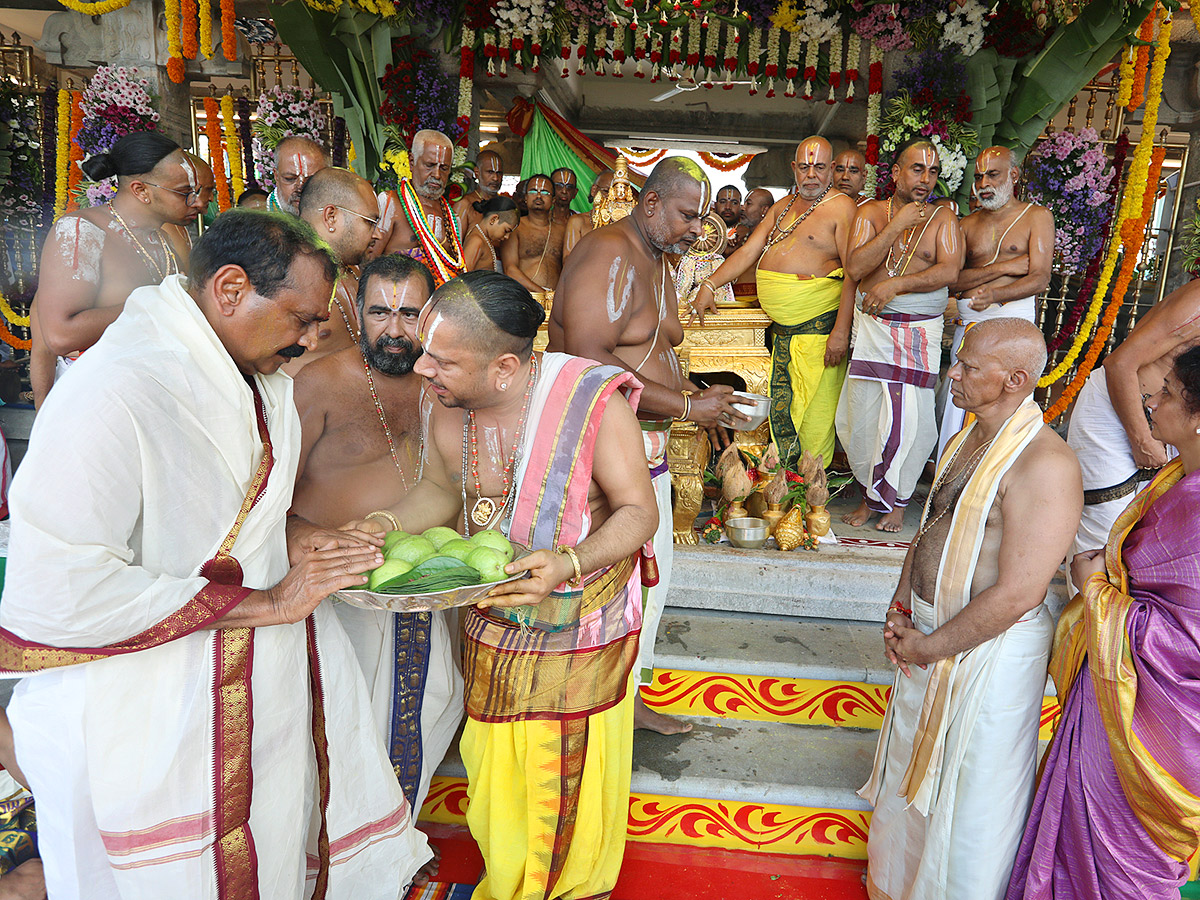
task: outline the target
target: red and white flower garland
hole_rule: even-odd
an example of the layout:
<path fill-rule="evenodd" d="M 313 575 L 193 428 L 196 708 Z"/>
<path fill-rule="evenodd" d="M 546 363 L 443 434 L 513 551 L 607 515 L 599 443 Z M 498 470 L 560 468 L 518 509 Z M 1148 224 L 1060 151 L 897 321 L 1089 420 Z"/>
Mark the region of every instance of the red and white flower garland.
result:
<path fill-rule="evenodd" d="M 868 89 L 867 112 L 867 139 L 865 153 L 867 168 L 864 190 L 868 197 L 873 197 L 876 191 L 877 177 L 877 165 L 879 161 L 880 127 L 882 103 L 882 67 L 883 51 L 877 43 L 871 42 L 869 50 Z"/>

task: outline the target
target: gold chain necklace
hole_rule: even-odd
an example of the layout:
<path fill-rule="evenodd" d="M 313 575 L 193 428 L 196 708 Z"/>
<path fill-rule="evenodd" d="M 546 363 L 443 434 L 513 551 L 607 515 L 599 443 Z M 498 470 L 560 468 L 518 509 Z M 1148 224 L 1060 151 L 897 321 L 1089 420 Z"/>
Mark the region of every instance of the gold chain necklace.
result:
<path fill-rule="evenodd" d="M 362 357 L 369 390 L 388 445 L 389 451 L 405 492 L 409 492 L 410 486 L 405 476 L 397 455 L 394 439 L 376 390 L 368 361 L 365 353 L 360 346 L 360 353 Z M 418 459 L 423 458 L 424 440 L 423 430 L 418 448 Z"/>
<path fill-rule="evenodd" d="M 176 256 L 166 240 L 165 236 L 160 239 L 164 252 L 164 259 L 167 269 L 165 273 L 125 221 L 115 209 L 110 199 L 108 207 L 111 214 L 120 225 L 128 238 L 157 275 L 160 282 L 170 275 L 178 274 L 179 270 Z M 155 229 L 155 233 L 160 233 L 159 229 Z"/>
<path fill-rule="evenodd" d="M 964 473 L 973 472 L 981 460 L 983 455 L 995 439 L 994 436 L 972 454 L 958 474 L 948 481 L 947 477 L 954 465 L 962 448 L 961 444 L 955 451 L 953 456 L 932 488 L 930 495 L 931 502 L 945 485 L 956 483 L 963 478 Z M 911 543 L 911 548 L 915 549 L 920 541 L 951 509 L 955 508 L 957 501 L 961 495 L 961 490 L 959 495 L 950 502 L 931 520 L 926 521 L 921 527 Z"/>
<path fill-rule="evenodd" d="M 830 186 L 826 187 L 805 211 L 799 214 L 791 224 L 785 228 L 781 228 L 779 224 L 788 213 L 795 200 L 800 196 L 798 192 L 792 196 L 788 203 L 776 221 L 768 240 L 764 253 L 787 237 L 830 196 Z"/>
<path fill-rule="evenodd" d="M 493 261 L 493 269 L 495 269 L 499 261 L 494 247 L 482 229 L 478 222 L 474 226 L 478 231 L 482 239 L 489 251 Z"/>

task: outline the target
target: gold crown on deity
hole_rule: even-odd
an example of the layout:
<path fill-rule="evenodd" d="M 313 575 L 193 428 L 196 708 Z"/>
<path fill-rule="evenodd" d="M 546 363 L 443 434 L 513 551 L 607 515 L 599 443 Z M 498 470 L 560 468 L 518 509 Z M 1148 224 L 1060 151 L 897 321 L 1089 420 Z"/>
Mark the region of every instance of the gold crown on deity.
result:
<path fill-rule="evenodd" d="M 607 194 L 597 193 L 592 213 L 593 228 L 597 228 L 617 222 L 630 214 L 635 205 L 632 186 L 629 178 L 628 163 L 623 156 L 618 154 L 610 187 Z"/>

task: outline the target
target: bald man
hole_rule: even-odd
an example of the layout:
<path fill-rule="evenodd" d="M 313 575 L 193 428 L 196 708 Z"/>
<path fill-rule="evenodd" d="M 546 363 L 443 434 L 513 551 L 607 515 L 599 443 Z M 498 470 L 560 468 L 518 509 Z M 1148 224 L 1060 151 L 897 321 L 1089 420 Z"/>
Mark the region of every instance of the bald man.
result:
<path fill-rule="evenodd" d="M 306 136 L 290 135 L 283 138 L 274 150 L 275 171 L 274 175 L 275 187 L 268 196 L 267 205 L 270 210 L 279 210 L 299 216 L 298 197 L 307 180 L 319 171 L 330 165 L 330 159 L 322 145 Z"/>
<path fill-rule="evenodd" d="M 854 149 L 847 149 L 838 154 L 834 160 L 834 185 L 836 189 L 850 197 L 859 205 L 867 199 L 862 194 L 866 178 L 866 168 L 867 164 L 863 153 Z"/>
<path fill-rule="evenodd" d="M 684 341 L 677 298 L 666 254 L 685 254 L 702 232 L 702 220 L 711 203 L 711 186 L 697 163 L 681 157 L 667 157 L 657 164 L 644 185 L 636 207 L 628 217 L 584 235 L 564 267 L 549 318 L 549 350 L 569 353 L 632 371 L 643 385 L 638 414 L 659 509 L 659 521 L 653 544 L 660 577 L 657 585 L 646 590 L 637 670 L 639 683 L 648 684 L 653 676 L 654 641 L 669 584 L 673 551 L 673 518 L 665 447 L 675 418 L 710 427 L 744 413 L 732 401 L 732 388 L 720 384 L 698 392 L 684 376 L 675 348 Z M 650 710 L 638 696 L 635 703 L 635 726 L 665 733 L 689 731 L 692 727 Z"/>
<path fill-rule="evenodd" d="M 412 176 L 401 180 L 397 189 L 379 194 L 379 233 L 368 252 L 368 259 L 391 253 L 401 253 L 422 262 L 433 274 L 436 287 L 464 272 L 461 241 L 464 232 L 445 195 L 452 170 L 453 144 L 445 134 L 431 130 L 421 130 L 414 135 L 410 152 Z"/>
<path fill-rule="evenodd" d="M 330 354 L 359 344 L 361 326 L 355 302 L 358 286 L 354 268 L 361 263 L 378 224 L 378 211 L 375 194 L 367 181 L 349 170 L 330 167 L 320 170 L 309 179 L 298 197 L 300 217 L 313 226 L 319 236 L 328 243 L 341 265 L 341 272 L 332 298 L 333 316 L 319 324 L 317 346 L 285 364 L 284 370 L 294 377 L 305 365 Z"/>
<path fill-rule="evenodd" d="M 1074 538 L 1083 501 L 1079 464 L 1062 439 L 1043 423 L 1041 410 L 1032 395 L 1047 358 L 1044 341 L 1036 326 L 1019 318 L 996 318 L 969 330 L 950 374 L 954 403 L 975 416 L 973 424 L 956 436 L 941 459 L 921 527 L 908 552 L 884 624 L 884 652 L 898 668 L 880 734 L 872 774 L 860 794 L 875 807 L 868 837 L 867 891 L 870 897 L 971 898 L 1002 900 L 1031 803 L 1038 752 L 1038 733 L 1054 619 L 1046 604 L 1054 576 Z"/>
<path fill-rule="evenodd" d="M 853 473 L 865 496 L 861 505 L 842 519 L 851 526 L 862 526 L 875 514 L 881 515 L 876 530 L 895 533 L 902 527 L 904 511 L 938 437 L 933 393 L 940 369 L 940 349 L 949 285 L 957 279 L 963 261 L 961 230 L 954 212 L 929 203 L 941 169 L 936 147 L 925 139 L 914 139 L 899 148 L 892 170 L 895 192 L 889 200 L 870 200 L 858 208 L 848 275 L 860 281 L 854 318 L 855 348 L 839 404 L 836 427 Z"/>
<path fill-rule="evenodd" d="M 985 149 L 977 158 L 974 169 L 974 190 L 979 207 L 961 221 L 966 247 L 966 264 L 951 290 L 958 297 L 952 360 L 967 328 L 988 318 L 1015 317 L 1036 322 L 1036 298 L 1049 284 L 1054 250 L 1055 224 L 1052 213 L 1045 207 L 1015 199 L 1015 190 L 1021 171 L 1017 156 L 1008 148 L 995 146 Z M 938 447 L 939 455 L 951 438 L 963 425 L 964 413 L 956 406 L 947 402 L 942 419 Z"/>
<path fill-rule="evenodd" d="M 477 185 L 474 190 L 460 199 L 454 206 L 454 211 L 460 221 L 461 234 L 466 235 L 475 224 L 483 221 L 483 216 L 474 207 L 474 203 L 487 201 L 498 195 L 504 176 L 502 159 L 496 151 L 484 149 L 479 152 L 475 166 Z"/>
<path fill-rule="evenodd" d="M 597 205 L 597 198 L 602 196 L 606 197 L 611 186 L 613 174 L 611 170 L 605 170 L 595 178 L 589 192 L 589 202 L 592 207 L 589 211 L 572 215 L 567 224 L 563 248 L 563 259 L 564 263 L 570 252 L 584 235 L 593 229 L 593 215 Z"/>
<path fill-rule="evenodd" d="M 797 190 L 775 203 L 742 247 L 735 251 L 701 287 L 693 303 L 702 323 L 705 315 L 716 311 L 715 289 L 752 270 L 755 274 L 759 304 L 772 320 L 771 433 L 782 458 L 791 469 L 806 449 L 830 464 L 835 446 L 834 420 L 845 371 L 853 312 L 855 281 L 845 276 L 855 215 L 855 202 L 832 188 L 832 147 L 827 140 L 813 136 L 799 143 L 792 166 Z"/>

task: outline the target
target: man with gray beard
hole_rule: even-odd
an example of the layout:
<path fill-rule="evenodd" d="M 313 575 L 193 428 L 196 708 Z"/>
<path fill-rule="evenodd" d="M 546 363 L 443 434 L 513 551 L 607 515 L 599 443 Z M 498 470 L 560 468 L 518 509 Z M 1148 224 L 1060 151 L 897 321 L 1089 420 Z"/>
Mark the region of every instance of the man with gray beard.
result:
<path fill-rule="evenodd" d="M 305 367 L 295 379 L 295 401 L 301 417 L 302 440 L 292 512 L 312 522 L 344 524 L 398 504 L 417 479 L 421 456 L 422 379 L 412 369 L 422 350 L 415 328 L 420 312 L 434 290 L 431 274 L 420 262 L 395 253 L 369 262 L 362 270 L 356 301 L 362 329 L 358 344 L 333 353 Z M 357 608 L 341 602 L 334 606 L 355 650 L 371 694 L 373 712 L 402 788 L 414 810 L 419 810 L 434 771 L 448 748 L 463 712 L 462 678 L 451 653 L 450 633 L 442 613 L 403 614 Z"/>
<path fill-rule="evenodd" d="M 966 263 L 950 292 L 958 297 L 951 365 L 957 361 L 957 352 L 967 328 L 974 323 L 997 317 L 1014 317 L 1036 322 L 1036 295 L 1048 287 L 1054 249 L 1055 225 L 1052 213 L 1044 207 L 1015 199 L 1015 187 L 1021 172 L 1018 158 L 1011 149 L 994 145 L 984 150 L 976 160 L 973 193 L 977 199 L 977 209 L 959 222 L 966 242 Z M 938 448 L 939 456 L 951 437 L 963 427 L 964 411 L 947 401 L 941 424 Z"/>

